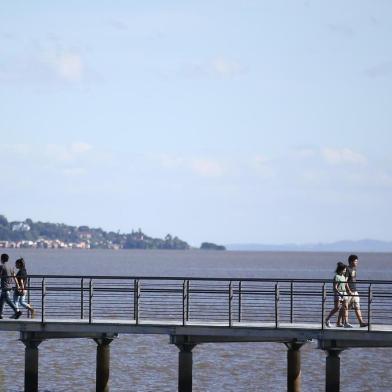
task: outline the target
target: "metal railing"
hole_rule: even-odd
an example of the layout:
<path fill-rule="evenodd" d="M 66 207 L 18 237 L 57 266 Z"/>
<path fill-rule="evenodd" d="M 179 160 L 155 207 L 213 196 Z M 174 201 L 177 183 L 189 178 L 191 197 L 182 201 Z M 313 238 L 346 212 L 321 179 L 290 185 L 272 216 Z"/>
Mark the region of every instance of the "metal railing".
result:
<path fill-rule="evenodd" d="M 91 323 L 107 320 L 121 320 L 136 324 L 150 321 L 183 325 L 190 323 L 208 324 L 213 323 L 230 327 L 237 325 L 267 325 L 277 328 L 291 324 L 313 323 L 324 329 L 324 319 L 333 307 L 334 296 L 332 280 L 315 279 L 232 279 L 220 278 L 152 277 L 88 276 L 31 275 L 28 279 L 28 301 L 35 309 L 37 318 L 44 322 L 56 319 L 79 319 Z M 369 322 L 368 330 L 374 325 L 392 325 L 392 281 L 357 281 L 357 287 L 364 319 Z M 350 320 L 355 321 L 354 309 L 350 313 Z"/>

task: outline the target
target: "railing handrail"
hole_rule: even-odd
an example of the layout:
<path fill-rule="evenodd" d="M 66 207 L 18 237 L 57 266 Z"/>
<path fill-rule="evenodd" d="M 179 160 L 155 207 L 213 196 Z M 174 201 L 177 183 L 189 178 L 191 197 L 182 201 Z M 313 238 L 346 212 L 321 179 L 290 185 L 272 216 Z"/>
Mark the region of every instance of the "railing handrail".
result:
<path fill-rule="evenodd" d="M 113 280 L 141 280 L 182 281 L 186 280 L 193 281 L 206 281 L 229 282 L 231 281 L 236 282 L 258 282 L 301 283 L 333 283 L 335 279 L 331 278 L 277 278 L 279 277 L 271 278 L 253 278 L 231 277 L 203 277 L 181 276 L 147 276 L 135 275 L 137 276 L 127 275 L 122 276 L 116 275 L 71 275 L 49 274 L 29 274 L 28 277 L 38 279 L 46 278 L 49 279 L 80 279 Z M 356 284 L 392 284 L 392 280 L 381 280 L 377 279 L 373 280 L 366 279 L 356 280 Z"/>

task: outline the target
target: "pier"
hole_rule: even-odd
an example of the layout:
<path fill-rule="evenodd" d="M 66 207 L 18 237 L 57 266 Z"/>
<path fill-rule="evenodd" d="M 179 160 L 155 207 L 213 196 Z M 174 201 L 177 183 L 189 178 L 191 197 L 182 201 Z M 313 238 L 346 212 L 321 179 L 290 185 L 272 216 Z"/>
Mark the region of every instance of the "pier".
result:
<path fill-rule="evenodd" d="M 38 392 L 39 345 L 42 341 L 50 339 L 85 338 L 94 340 L 97 344 L 96 361 L 96 392 L 109 391 L 110 379 L 110 343 L 121 334 L 163 334 L 169 336 L 169 342 L 178 348 L 178 392 L 192 392 L 193 348 L 200 344 L 210 343 L 277 342 L 287 346 L 287 392 L 301 392 L 301 347 L 316 340 L 318 348 L 326 352 L 325 369 L 325 392 L 340 392 L 340 353 L 347 349 L 392 346 L 392 281 L 358 281 L 357 285 L 361 303 L 362 313 L 369 325 L 364 328 L 326 328 L 324 324 L 325 317 L 333 306 L 332 281 L 309 279 L 247 279 L 168 277 L 146 277 L 33 275 L 29 277 L 28 300 L 36 309 L 36 317 L 16 320 L 4 318 L 0 323 L 0 331 L 18 331 L 25 348 L 25 392 Z M 354 311 L 350 311 L 350 319 L 354 320 Z M 267 384 L 265 390 L 271 390 Z"/>

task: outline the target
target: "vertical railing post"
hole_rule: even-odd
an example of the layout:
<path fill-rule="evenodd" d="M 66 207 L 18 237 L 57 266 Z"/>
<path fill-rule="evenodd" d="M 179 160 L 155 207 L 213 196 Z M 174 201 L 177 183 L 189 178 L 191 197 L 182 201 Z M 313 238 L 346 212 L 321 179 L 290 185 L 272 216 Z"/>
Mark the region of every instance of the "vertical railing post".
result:
<path fill-rule="evenodd" d="M 324 327 L 324 316 L 325 312 L 326 294 L 326 285 L 324 281 L 322 288 L 322 299 L 321 316 L 321 328 L 323 331 Z"/>
<path fill-rule="evenodd" d="M 293 308 L 293 297 L 294 285 L 293 281 L 291 281 L 290 286 L 290 322 L 292 325 L 294 317 Z"/>
<path fill-rule="evenodd" d="M 133 319 L 136 320 L 136 307 L 137 307 L 136 303 L 137 283 L 137 279 L 134 279 L 133 286 Z"/>
<path fill-rule="evenodd" d="M 81 319 L 85 318 L 84 317 L 84 278 L 81 278 L 81 307 L 80 312 L 81 310 L 80 316 L 81 314 Z"/>
<path fill-rule="evenodd" d="M 371 316 L 372 318 L 371 306 L 373 299 L 372 284 L 369 284 L 368 293 L 368 331 L 372 330 L 371 329 Z"/>
<path fill-rule="evenodd" d="M 89 283 L 89 321 L 90 325 L 92 323 L 93 313 L 93 280 L 94 279 L 90 278 Z"/>
<path fill-rule="evenodd" d="M 27 301 L 30 305 L 31 302 L 30 291 L 30 277 L 28 277 L 27 280 Z M 29 317 L 31 317 L 31 313 L 29 310 Z"/>
<path fill-rule="evenodd" d="M 187 298 L 186 305 L 186 321 L 189 321 L 189 317 L 190 301 L 190 282 L 188 278 L 186 286 L 186 294 Z"/>
<path fill-rule="evenodd" d="M 238 292 L 238 322 L 241 322 L 242 314 L 242 281 L 239 281 Z"/>
<path fill-rule="evenodd" d="M 229 297 L 229 325 L 231 328 L 232 324 L 232 310 L 233 292 L 233 285 L 231 280 L 229 283 L 229 293 L 228 291 Z"/>
<path fill-rule="evenodd" d="M 182 324 L 185 325 L 186 325 L 187 317 L 187 280 L 185 280 L 183 281 L 182 294 Z"/>
<path fill-rule="evenodd" d="M 279 284 L 278 281 L 275 285 L 275 327 L 278 328 L 279 326 L 279 289 Z"/>
<path fill-rule="evenodd" d="M 139 279 L 135 279 L 134 284 L 134 317 L 136 325 L 140 324 L 139 323 L 139 310 L 140 292 L 140 283 Z"/>
<path fill-rule="evenodd" d="M 44 323 L 45 319 L 45 305 L 46 287 L 46 283 L 45 278 L 42 279 L 41 288 L 41 322 Z"/>

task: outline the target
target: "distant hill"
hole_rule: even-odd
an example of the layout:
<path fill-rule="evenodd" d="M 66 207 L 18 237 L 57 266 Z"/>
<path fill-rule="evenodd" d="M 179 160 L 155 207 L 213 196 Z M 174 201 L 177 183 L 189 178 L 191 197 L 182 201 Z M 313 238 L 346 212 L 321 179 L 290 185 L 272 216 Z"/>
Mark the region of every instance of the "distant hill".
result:
<path fill-rule="evenodd" d="M 227 244 L 226 246 L 227 250 L 244 251 L 301 251 L 338 252 L 342 251 L 347 252 L 392 252 L 392 240 L 391 242 L 368 239 L 365 239 L 356 241 L 344 240 L 331 243 L 301 244 L 276 244 L 278 245 L 252 243 L 248 244 Z"/>
<path fill-rule="evenodd" d="M 78 248 L 129 249 L 190 249 L 188 243 L 175 236 L 168 234 L 163 238 L 152 238 L 141 231 L 141 229 L 127 233 L 114 232 L 112 231 L 107 232 L 100 228 L 91 228 L 87 226 L 72 226 L 61 223 L 52 223 L 39 221 L 33 222 L 30 218 L 23 221 L 8 221 L 4 215 L 0 215 L 0 247 L 23 248 L 27 247 L 36 248 Z"/>

